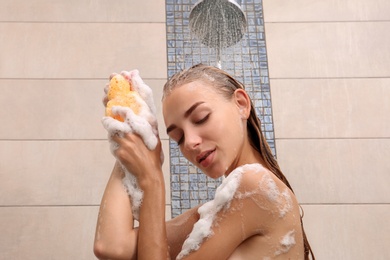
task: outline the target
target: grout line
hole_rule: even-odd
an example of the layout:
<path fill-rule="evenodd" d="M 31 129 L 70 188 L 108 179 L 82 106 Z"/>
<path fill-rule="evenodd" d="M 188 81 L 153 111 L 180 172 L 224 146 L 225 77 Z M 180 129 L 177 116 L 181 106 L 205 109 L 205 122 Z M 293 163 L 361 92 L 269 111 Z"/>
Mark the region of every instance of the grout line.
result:
<path fill-rule="evenodd" d="M 80 205 L 0 205 L 0 208 L 29 208 L 46 207 L 81 207 L 91 207 L 100 206 L 100 204 L 87 204 L 83 205 L 79 204 Z"/>
<path fill-rule="evenodd" d="M 45 80 L 50 81 L 57 80 L 55 81 L 66 80 L 74 80 L 72 81 L 81 80 L 108 80 L 109 77 L 107 76 L 108 77 L 98 78 L 0 78 L 0 82 L 2 80 L 35 80 L 43 81 Z M 144 82 L 145 81 L 150 80 L 168 80 L 165 78 L 151 78 L 143 77 Z"/>
<path fill-rule="evenodd" d="M 23 141 L 54 141 L 52 142 L 65 141 L 67 142 L 72 141 L 107 141 L 107 138 L 103 139 L 103 138 L 101 139 L 0 139 L 0 143 L 2 141 L 16 141 L 14 142 Z"/>
<path fill-rule="evenodd" d="M 0 20 L 0 24 L 3 23 L 22 24 L 164 24 L 165 26 L 166 22 L 164 21 L 147 22 L 127 21 L 10 21 L 2 20 L 1 22 Z"/>
<path fill-rule="evenodd" d="M 77 204 L 73 205 L 69 204 L 71 205 L 0 205 L 0 209 L 3 208 L 48 208 L 65 207 L 98 207 L 101 205 L 99 204 Z M 170 206 L 172 204 L 165 204 L 166 206 Z"/>
<path fill-rule="evenodd" d="M 93 141 L 107 141 L 107 138 L 104 138 L 100 139 L 0 139 L 0 142 L 8 142 L 6 141 L 13 142 L 27 141 L 36 142 L 68 142 L 73 141 L 77 142 L 84 141 L 88 142 Z M 165 141 L 169 140 L 169 138 L 161 137 L 160 138 L 161 141 Z"/>
<path fill-rule="evenodd" d="M 287 78 L 277 78 L 279 77 L 268 78 L 271 80 L 323 80 L 342 79 L 390 79 L 390 76 L 381 76 L 376 77 L 374 76 L 372 77 L 305 77 Z"/>
<path fill-rule="evenodd" d="M 309 206 L 344 206 L 359 206 L 364 205 L 373 206 L 390 205 L 390 203 L 299 203 L 300 205 Z"/>
<path fill-rule="evenodd" d="M 328 23 L 386 23 L 390 22 L 390 20 L 348 20 L 343 21 L 342 20 L 338 21 L 264 21 L 264 24 L 284 24 L 288 23 L 293 24 L 309 24 Z"/>
<path fill-rule="evenodd" d="M 294 137 L 290 138 L 275 138 L 275 142 L 277 140 L 385 140 L 390 139 L 390 137 L 306 137 L 308 138 L 302 137 Z"/>
<path fill-rule="evenodd" d="M 67 205 L 0 205 L 0 208 L 47 208 L 66 207 L 98 207 L 101 205 L 99 204 L 71 204 Z M 385 206 L 390 205 L 390 203 L 299 203 L 300 205 L 305 206 Z M 171 204 L 166 203 L 165 206 L 170 206 Z"/>

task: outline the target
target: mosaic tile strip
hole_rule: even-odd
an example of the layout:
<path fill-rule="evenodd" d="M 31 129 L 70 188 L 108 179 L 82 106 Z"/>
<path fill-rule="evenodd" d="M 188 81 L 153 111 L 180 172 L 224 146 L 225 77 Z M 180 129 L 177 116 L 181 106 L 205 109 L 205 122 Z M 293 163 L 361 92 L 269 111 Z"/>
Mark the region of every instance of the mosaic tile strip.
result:
<path fill-rule="evenodd" d="M 276 154 L 274 136 L 267 58 L 264 29 L 262 0 L 243 0 L 238 2 L 246 16 L 247 22 L 247 31 L 242 40 L 235 45 L 221 51 L 221 68 L 233 75 L 244 84 L 248 93 L 252 99 L 257 113 L 262 123 L 262 129 L 274 155 Z M 217 54 L 215 50 L 204 45 L 191 35 L 189 27 L 189 17 L 191 9 L 198 0 L 166 0 L 167 57 L 168 77 L 183 69 L 190 67 L 195 64 L 202 63 L 217 66 Z M 216 187 L 220 184 L 220 180 L 214 180 L 206 176 L 184 158 L 176 144 L 171 140 L 170 145 L 172 218 L 179 215 L 188 209 L 197 205 L 208 201 L 214 198 Z"/>

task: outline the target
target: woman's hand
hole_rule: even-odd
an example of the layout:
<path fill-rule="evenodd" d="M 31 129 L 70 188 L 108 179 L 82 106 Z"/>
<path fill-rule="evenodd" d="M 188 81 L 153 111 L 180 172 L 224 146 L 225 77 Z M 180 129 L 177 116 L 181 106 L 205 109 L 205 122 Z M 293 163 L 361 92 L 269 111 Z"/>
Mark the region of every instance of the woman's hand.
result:
<path fill-rule="evenodd" d="M 155 116 L 155 112 L 153 98 L 151 89 L 144 84 L 137 71 L 123 72 L 120 74 L 133 83 L 134 90 L 138 92 L 142 100 L 136 100 L 142 105 L 141 112 L 137 115 L 130 107 L 114 106 L 111 111 L 114 114 L 120 115 L 124 122 L 119 121 L 111 117 L 106 116 L 102 120 L 103 125 L 110 135 L 111 150 L 123 168 L 137 179 L 137 188 L 142 189 L 142 203 L 139 209 L 139 227 L 137 233 L 131 229 L 127 233 L 136 234 L 136 239 L 129 239 L 135 241 L 136 249 L 131 252 L 124 254 L 133 258 L 136 250 L 137 259 L 165 259 L 168 254 L 168 243 L 165 222 L 165 189 L 162 168 L 162 164 L 163 156 L 161 148 L 161 142 L 158 136 L 157 120 Z M 105 198 L 115 199 L 111 192 L 113 185 L 110 185 Z M 105 251 L 103 246 L 99 243 L 96 243 L 97 253 Z M 108 85 L 105 89 L 106 94 L 102 103 L 107 104 L 107 99 Z M 110 210 L 110 214 L 114 215 L 113 219 L 118 211 Z M 128 224 L 121 221 L 120 225 L 127 226 Z M 120 179 L 115 178 L 117 185 Z M 111 78 L 117 74 L 111 74 Z M 109 228 L 106 222 L 104 226 Z"/>
<path fill-rule="evenodd" d="M 127 133 L 121 137 L 116 135 L 111 138 L 118 144 L 118 148 L 115 151 L 115 156 L 127 170 L 133 174 L 137 179 L 141 188 L 146 184 L 146 181 L 160 180 L 164 177 L 159 173 L 163 172 L 161 170 L 162 161 L 161 160 L 161 142 L 159 138 L 156 148 L 153 150 L 149 150 L 145 145 L 141 137 L 136 134 Z"/>
<path fill-rule="evenodd" d="M 138 184 L 143 191 L 143 197 L 139 215 L 139 223 L 137 253 L 137 259 L 165 259 L 169 253 L 165 222 L 165 190 L 160 156 L 161 150 L 161 143 L 159 139 L 155 150 L 149 150 L 145 145 L 141 137 L 135 134 L 126 134 L 122 137 L 114 136 L 113 141 L 117 142 L 118 146 L 114 154 L 124 167 L 137 178 Z"/>

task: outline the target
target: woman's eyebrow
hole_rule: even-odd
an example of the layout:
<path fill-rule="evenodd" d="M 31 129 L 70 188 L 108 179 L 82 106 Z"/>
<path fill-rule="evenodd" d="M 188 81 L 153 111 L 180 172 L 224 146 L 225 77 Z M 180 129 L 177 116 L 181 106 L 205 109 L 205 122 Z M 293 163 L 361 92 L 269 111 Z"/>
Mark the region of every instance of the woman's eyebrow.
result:
<path fill-rule="evenodd" d="M 197 102 L 190 107 L 184 114 L 184 118 L 185 118 L 189 117 L 194 110 L 200 105 L 204 103 L 203 101 L 198 101 L 200 102 Z M 167 134 L 176 128 L 176 125 L 170 125 L 167 129 Z"/>
<path fill-rule="evenodd" d="M 186 118 L 200 105 L 204 103 L 203 101 L 198 101 L 200 102 L 197 102 L 190 107 L 185 113 L 184 116 Z"/>

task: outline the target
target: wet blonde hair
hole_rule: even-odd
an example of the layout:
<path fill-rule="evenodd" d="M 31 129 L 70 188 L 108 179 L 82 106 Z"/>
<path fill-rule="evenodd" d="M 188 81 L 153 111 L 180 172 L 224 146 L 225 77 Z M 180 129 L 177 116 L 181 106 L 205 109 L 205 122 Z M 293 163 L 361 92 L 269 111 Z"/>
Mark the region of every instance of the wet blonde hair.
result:
<path fill-rule="evenodd" d="M 172 76 L 164 86 L 163 93 L 163 99 L 170 94 L 173 89 L 191 82 L 200 81 L 215 87 L 215 90 L 229 100 L 230 100 L 237 89 L 245 89 L 243 84 L 224 71 L 215 67 L 202 64 L 198 64 L 190 68 L 179 72 Z M 258 151 L 265 163 L 264 167 L 268 169 L 273 173 L 293 192 L 293 190 L 287 179 L 282 172 L 261 130 L 261 123 L 257 115 L 251 100 L 251 108 L 250 115 L 247 121 L 248 136 L 251 146 Z M 314 260 L 315 258 L 311 248 L 304 231 L 302 217 L 301 215 L 301 223 L 304 241 L 305 259 L 309 259 L 309 253 Z"/>

